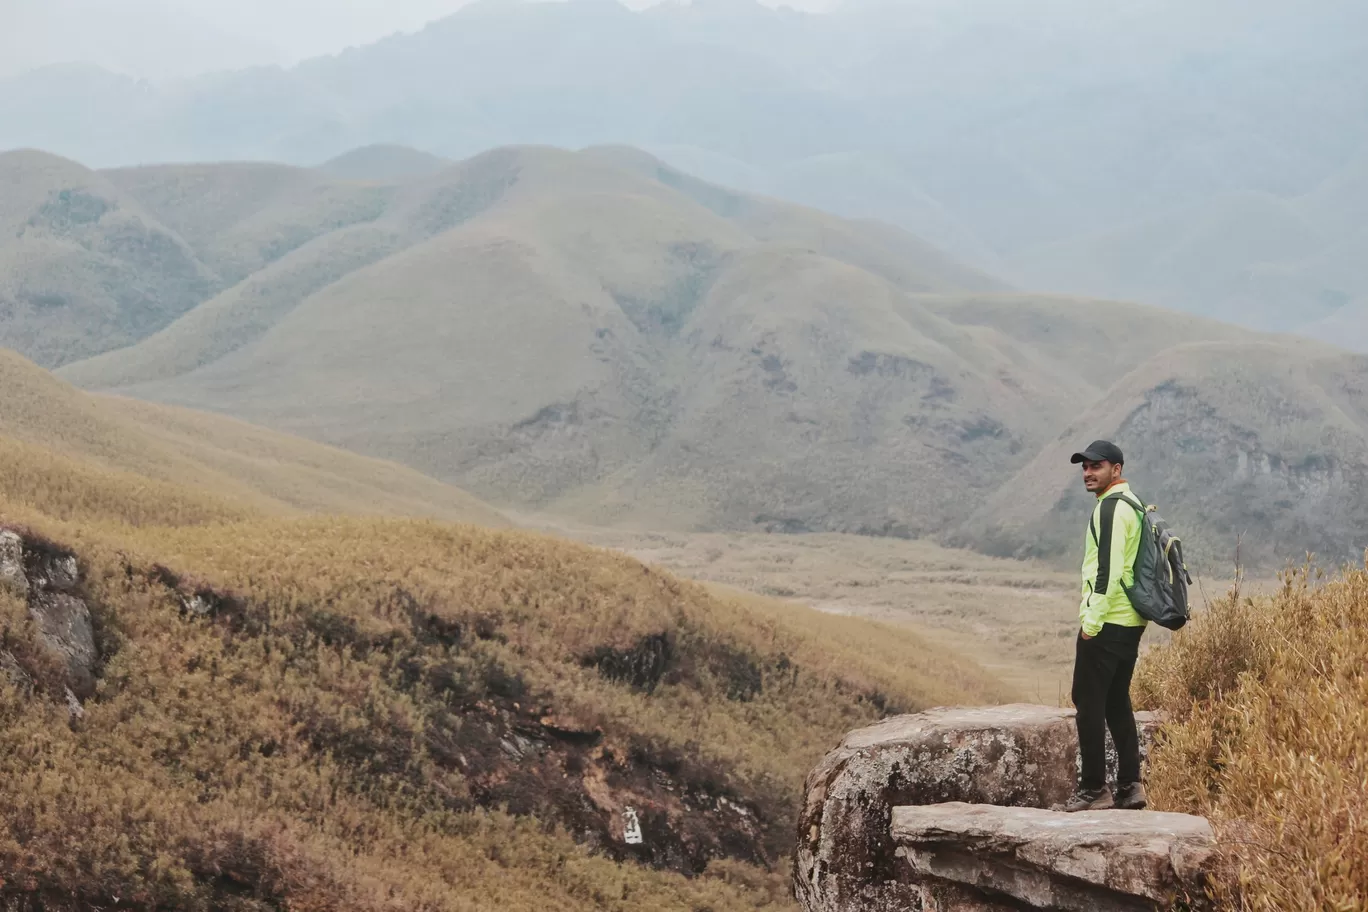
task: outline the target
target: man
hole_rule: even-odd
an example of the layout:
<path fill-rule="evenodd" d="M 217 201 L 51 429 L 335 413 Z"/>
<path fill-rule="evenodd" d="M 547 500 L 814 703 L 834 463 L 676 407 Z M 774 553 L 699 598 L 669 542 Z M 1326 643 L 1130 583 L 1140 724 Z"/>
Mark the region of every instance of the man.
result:
<path fill-rule="evenodd" d="M 1134 567 L 1141 540 L 1142 506 L 1123 477 L 1124 457 L 1122 451 L 1109 441 L 1095 441 L 1085 450 L 1072 456 L 1072 464 L 1081 465 L 1085 489 L 1098 498 L 1087 531 L 1082 575 L 1083 587 L 1072 691 L 1082 771 L 1077 792 L 1060 810 L 1075 812 L 1112 808 L 1143 809 L 1148 802 L 1140 777 L 1140 761 L 1137 728 L 1130 697 L 1130 684 L 1146 622 L 1133 608 L 1126 590 L 1133 585 Z M 1110 729 L 1118 757 L 1117 790 L 1114 797 L 1105 780 L 1105 729 Z"/>

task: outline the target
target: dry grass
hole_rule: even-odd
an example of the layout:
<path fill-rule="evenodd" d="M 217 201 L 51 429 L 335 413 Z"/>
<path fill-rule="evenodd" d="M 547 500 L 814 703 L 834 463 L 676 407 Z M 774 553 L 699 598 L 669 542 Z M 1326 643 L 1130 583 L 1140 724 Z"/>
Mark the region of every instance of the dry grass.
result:
<path fill-rule="evenodd" d="M 0 485 L 8 499 L 54 515 L 117 519 L 137 523 L 166 524 L 314 512 L 421 516 L 493 526 L 509 525 L 502 515 L 465 492 L 398 465 L 364 457 L 257 428 L 234 419 L 118 398 L 85 394 L 11 352 L 0 350 L 0 450 L 5 460 Z"/>
<path fill-rule="evenodd" d="M 30 516 L 25 518 L 82 554 L 108 662 L 83 721 L 67 726 L 58 706 L 5 689 L 0 697 L 0 807 L 5 888 L 30 894 L 150 908 L 210 909 L 234 883 L 243 908 L 372 909 L 560 908 L 747 909 L 785 904 L 782 873 L 802 776 L 842 733 L 898 709 L 995 699 L 997 689 L 972 665 L 929 651 L 911 635 L 746 600 L 725 600 L 619 556 L 539 537 L 412 521 L 310 520 L 117 531 Z M 428 736 L 462 699 L 481 699 L 494 680 L 515 680 L 524 700 L 602 730 L 618 751 L 682 757 L 759 812 L 776 865 L 774 874 L 731 863 L 698 880 L 612 864 L 534 821 L 471 808 L 464 777 L 441 763 Z M 676 644 L 673 671 L 649 694 L 605 678 L 583 660 L 598 647 L 630 648 L 645 635 L 664 633 Z M 157 562 L 227 595 L 241 616 L 232 623 L 187 619 L 174 595 L 141 572 Z M 415 640 L 404 605 L 439 618 L 445 629 L 485 629 L 488 638 L 425 644 Z M 736 667 L 757 673 L 755 692 L 740 700 L 732 692 Z"/>
<path fill-rule="evenodd" d="M 61 669 L 46 660 L 21 602 L 0 597 L 0 638 L 38 692 L 0 683 L 0 900 L 60 911 L 112 906 L 142 909 L 588 909 L 732 910 L 789 908 L 786 860 L 803 776 L 844 733 L 893 712 L 944 704 L 992 702 L 1007 696 L 985 672 L 902 629 L 832 617 L 772 599 L 714 593 L 616 554 L 539 536 L 414 520 L 274 518 L 194 486 L 152 479 L 30 443 L 0 437 L 0 522 L 25 527 L 80 554 L 103 657 L 97 692 L 80 721 L 68 722 L 60 694 Z M 770 869 L 721 857 L 693 879 L 598 856 L 538 813 L 481 805 L 470 774 L 455 766 L 440 736 L 498 693 L 585 729 L 601 728 L 608 755 L 663 764 L 678 781 L 721 794 L 753 810 Z M 652 635 L 669 641 L 671 659 L 653 688 L 636 688 L 607 676 L 586 659 L 607 650 L 630 651 Z M 199 590 L 216 592 L 220 611 L 214 619 L 188 616 L 180 595 Z M 414 617 L 436 630 L 465 632 L 425 637 Z"/>
<path fill-rule="evenodd" d="M 10 513 L 20 509 L 59 519 L 77 519 L 89 523 L 177 526 L 240 520 L 259 514 L 257 510 L 196 488 L 155 480 L 130 472 L 102 468 L 85 460 L 74 459 L 53 450 L 0 436 L 0 501 Z"/>
<path fill-rule="evenodd" d="M 793 535 L 722 533 L 639 532 L 593 527 L 545 516 L 512 514 L 520 524 L 616 550 L 685 577 L 813 607 L 828 614 L 870 619 L 912 631 L 929 642 L 974 659 L 1021 699 L 1053 704 L 1067 694 L 1077 619 L 1076 575 L 1036 562 L 1004 559 L 940 547 L 931 542 L 832 534 Z"/>
<path fill-rule="evenodd" d="M 1330 582 L 1307 571 L 1286 574 L 1279 592 L 1252 598 L 1235 589 L 1173 638 L 1172 644 L 1143 660 L 1137 679 L 1137 701 L 1171 716 L 1162 742 L 1151 759 L 1152 794 L 1159 808 L 1205 815 L 1213 821 L 1230 863 L 1218 888 L 1223 905 L 1242 910 L 1358 910 L 1368 907 L 1368 574 L 1358 569 Z"/>

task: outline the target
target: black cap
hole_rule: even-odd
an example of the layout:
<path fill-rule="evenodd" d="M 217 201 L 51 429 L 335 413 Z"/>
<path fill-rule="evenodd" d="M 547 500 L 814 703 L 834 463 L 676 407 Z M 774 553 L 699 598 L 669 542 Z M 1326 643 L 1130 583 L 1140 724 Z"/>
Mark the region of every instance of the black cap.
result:
<path fill-rule="evenodd" d="M 1108 462 L 1116 464 L 1124 464 L 1124 457 L 1121 449 L 1109 441 L 1097 440 L 1092 443 L 1084 451 L 1073 454 L 1071 464 L 1079 464 L 1085 462 Z"/>

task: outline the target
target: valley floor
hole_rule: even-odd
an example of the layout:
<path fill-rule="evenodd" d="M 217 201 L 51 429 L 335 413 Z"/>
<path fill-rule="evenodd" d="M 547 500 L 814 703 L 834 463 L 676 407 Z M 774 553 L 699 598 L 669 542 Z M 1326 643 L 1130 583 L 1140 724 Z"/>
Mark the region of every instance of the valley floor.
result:
<path fill-rule="evenodd" d="M 1039 563 L 1000 559 L 920 541 L 835 534 L 693 533 L 636 531 L 588 526 L 549 516 L 519 515 L 514 520 L 531 528 L 623 552 L 691 579 L 806 604 L 828 613 L 863 617 L 914 628 L 922 637 L 975 660 L 1009 686 L 1019 699 L 1052 704 L 1067 702 L 1077 608 L 1075 575 Z"/>
<path fill-rule="evenodd" d="M 1018 700 L 1054 705 L 1068 705 L 1077 617 L 1076 575 L 1044 563 L 997 558 L 922 541 L 835 534 L 702 533 L 647 531 L 598 527 L 552 516 L 508 513 L 521 526 L 615 550 L 697 581 L 805 604 L 827 613 L 868 618 L 910 628 L 923 638 L 972 659 L 1008 686 Z M 1229 579 L 1201 580 L 1193 596 L 1196 609 L 1228 592 Z M 1275 592 L 1278 583 L 1271 578 L 1243 581 L 1246 593 Z M 1169 641 L 1168 632 L 1152 625 L 1145 639 L 1148 649 Z"/>

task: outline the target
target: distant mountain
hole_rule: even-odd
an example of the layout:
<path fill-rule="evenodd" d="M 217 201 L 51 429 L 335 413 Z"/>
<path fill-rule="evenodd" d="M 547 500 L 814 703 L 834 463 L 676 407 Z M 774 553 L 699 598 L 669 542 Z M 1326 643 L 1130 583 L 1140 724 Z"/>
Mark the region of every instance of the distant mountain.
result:
<path fill-rule="evenodd" d="M 1337 239 L 1298 211 L 1296 203 L 1267 194 L 1237 193 L 1097 235 L 1025 250 L 1014 256 L 1011 274 L 1027 286 L 1095 295 L 1113 293 L 1132 300 L 1151 302 L 1268 329 L 1293 330 L 1328 316 L 1358 293 L 1357 284 L 1339 288 L 1328 269 L 1307 269 L 1304 265 L 1332 251 Z"/>
<path fill-rule="evenodd" d="M 843 220 L 785 203 L 737 194 L 686 176 L 633 149 L 607 148 L 576 154 L 541 147 L 489 152 L 427 178 L 374 188 L 388 200 L 381 215 L 301 243 L 136 346 L 71 366 L 64 375 L 84 385 L 225 411 L 375 455 L 387 455 L 505 501 L 564 507 L 605 519 L 647 515 L 683 525 L 929 531 L 959 512 L 964 489 L 950 478 L 965 448 L 1004 468 L 1064 406 L 1059 391 L 1035 397 L 1009 383 L 1010 356 L 929 312 L 915 298 L 926 292 L 994 292 L 1002 286 L 891 227 Z M 335 199 L 304 179 L 253 168 L 196 166 L 111 173 L 111 177 L 186 234 L 221 272 L 261 249 L 238 224 L 275 238 L 268 216 L 314 226 L 291 201 Z M 255 193 L 269 179 L 281 182 L 281 203 L 263 208 Z M 220 197 L 238 202 L 240 212 L 209 204 Z M 843 504 L 825 492 L 846 489 Z"/>
<path fill-rule="evenodd" d="M 1076 550 L 1080 545 L 1079 516 L 1087 512 L 1087 498 L 1067 457 L 1083 442 L 1102 437 L 1124 442 L 1129 462 L 1126 473 L 1146 502 L 1156 503 L 1181 532 L 1196 565 L 1224 578 L 1233 573 L 1237 555 L 1248 566 L 1274 567 L 1299 562 L 1311 551 L 1320 562 L 1361 561 L 1368 504 L 1361 493 L 1368 468 L 1368 359 L 1310 342 L 1283 339 L 1194 343 L 1165 350 L 1135 366 L 1106 394 L 1073 419 L 1060 435 L 985 502 L 955 537 L 992 553 L 1022 555 Z"/>
<path fill-rule="evenodd" d="M 84 386 L 218 411 L 412 466 L 500 502 L 607 522 L 701 529 L 835 530 L 898 535 L 939 535 L 995 553 L 1063 554 L 1076 546 L 1075 473 L 1059 452 L 1100 434 L 1116 435 L 1135 453 L 1135 477 L 1192 535 L 1198 560 L 1222 561 L 1246 527 L 1250 558 L 1269 562 L 1308 546 L 1340 558 L 1357 548 L 1360 466 L 1340 450 L 1359 433 L 1352 421 L 1330 437 L 1314 428 L 1345 411 L 1362 360 L 1312 342 L 1266 336 L 1170 310 L 1091 299 L 1014 292 L 896 229 L 736 192 L 693 178 L 635 149 L 605 146 L 576 154 L 541 146 L 497 149 L 424 177 L 391 182 L 330 181 L 318 172 L 264 165 L 172 166 L 108 172 L 101 178 L 177 234 L 207 268 L 238 281 L 136 344 L 63 367 L 63 376 Z M 1320 531 L 1304 519 L 1326 495 L 1342 498 Z"/>
<path fill-rule="evenodd" d="M 1031 287 L 1065 288 L 1080 293 L 1113 293 L 1265 328 L 1301 331 L 1337 344 L 1368 352 L 1368 320 L 1363 309 L 1368 301 L 1368 230 L 1354 215 L 1368 208 L 1368 157 L 1364 155 L 1308 193 L 1288 198 L 1262 193 L 1232 193 L 1104 233 L 1021 250 L 1003 270 Z"/>
<path fill-rule="evenodd" d="M 451 165 L 450 161 L 428 153 L 402 146 L 380 144 L 355 149 L 329 160 L 316 169 L 333 178 L 368 181 L 394 181 L 408 178 L 429 176 Z"/>
<path fill-rule="evenodd" d="M 366 145 L 397 144 L 455 160 L 510 143 L 578 148 L 613 142 L 647 148 L 688 173 L 852 217 L 889 220 L 976 266 L 1045 290 L 1142 299 L 1268 328 L 1293 328 L 1325 317 L 1346 294 L 1336 230 L 1300 201 L 1342 173 L 1368 146 L 1368 7 L 1356 0 L 1328 0 L 1295 8 L 1275 2 L 1149 0 L 1105 8 L 1075 0 L 1042 3 L 1026 18 L 1007 0 L 848 3 L 820 17 L 748 2 L 665 4 L 634 13 L 614 2 L 475 3 L 425 29 L 287 69 L 263 68 L 152 85 L 62 66 L 0 84 L 0 146 L 43 147 L 101 167 L 173 160 L 267 160 L 312 165 Z"/>
<path fill-rule="evenodd" d="M 194 14 L 190 4 L 176 0 L 121 0 L 116 4 L 95 0 L 46 0 L 6 4 L 4 30 L 0 32 L 0 79 L 47 66 L 82 62 L 136 78 L 165 79 L 212 71 L 280 63 L 284 55 L 268 41 L 225 30 Z"/>

